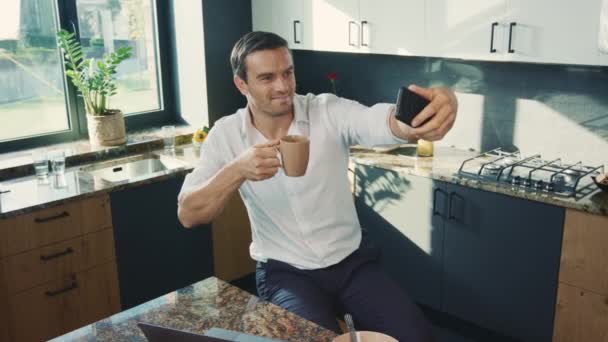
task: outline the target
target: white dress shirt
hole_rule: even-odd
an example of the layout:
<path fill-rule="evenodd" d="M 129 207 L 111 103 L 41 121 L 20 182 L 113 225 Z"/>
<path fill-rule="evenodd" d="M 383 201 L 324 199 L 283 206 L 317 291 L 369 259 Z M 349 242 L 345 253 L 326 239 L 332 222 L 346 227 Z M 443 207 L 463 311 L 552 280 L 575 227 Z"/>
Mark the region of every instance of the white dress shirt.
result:
<path fill-rule="evenodd" d="M 264 262 L 269 259 L 282 261 L 300 269 L 315 269 L 328 267 L 339 262 L 358 248 L 361 240 L 361 230 L 351 193 L 347 172 L 350 145 L 371 146 L 385 144 L 397 144 L 405 141 L 393 136 L 388 125 L 388 117 L 393 111 L 393 104 L 378 104 L 370 107 L 329 94 L 317 95 L 294 95 L 294 118 L 287 134 L 302 134 L 310 137 L 310 155 L 306 174 L 301 177 L 287 177 L 281 168 L 275 176 L 262 181 L 245 181 L 238 190 L 247 209 L 252 231 L 250 254 L 253 259 Z M 199 163 L 192 173 L 186 177 L 179 196 L 195 189 L 250 147 L 268 141 L 252 124 L 248 109 L 244 108 L 217 121 L 202 145 Z"/>

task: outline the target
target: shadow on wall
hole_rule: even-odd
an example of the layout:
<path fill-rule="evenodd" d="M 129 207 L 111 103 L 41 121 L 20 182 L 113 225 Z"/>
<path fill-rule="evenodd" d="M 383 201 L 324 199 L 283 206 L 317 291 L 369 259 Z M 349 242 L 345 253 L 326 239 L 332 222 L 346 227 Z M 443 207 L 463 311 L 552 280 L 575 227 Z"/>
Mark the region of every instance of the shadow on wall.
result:
<path fill-rule="evenodd" d="M 520 149 L 524 155 L 540 153 L 545 158 L 561 158 L 566 162 L 582 161 L 588 164 L 608 164 L 608 95 L 608 68 L 520 63 L 452 60 L 434 58 L 355 54 L 294 50 L 294 58 L 299 93 L 322 93 L 330 91 L 330 84 L 324 75 L 334 70 L 338 75 L 336 86 L 338 95 L 356 100 L 367 105 L 382 102 L 394 103 L 399 86 L 413 83 L 423 86 L 448 86 L 456 92 L 459 100 L 459 115 L 457 123 L 441 144 L 484 151 L 498 147 L 511 150 Z"/>

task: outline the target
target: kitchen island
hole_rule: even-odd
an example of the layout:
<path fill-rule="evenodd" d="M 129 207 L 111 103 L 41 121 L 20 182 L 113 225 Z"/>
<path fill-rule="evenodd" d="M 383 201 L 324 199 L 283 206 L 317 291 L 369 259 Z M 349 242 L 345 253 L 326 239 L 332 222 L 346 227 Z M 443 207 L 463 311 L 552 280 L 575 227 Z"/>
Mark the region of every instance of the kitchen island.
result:
<path fill-rule="evenodd" d="M 315 324 L 214 277 L 201 281 L 81 328 L 52 340 L 56 342 L 81 341 L 147 341 L 137 326 L 139 321 L 200 334 L 204 334 L 208 329 L 215 327 L 283 340 L 296 341 L 331 341 L 337 334 Z"/>

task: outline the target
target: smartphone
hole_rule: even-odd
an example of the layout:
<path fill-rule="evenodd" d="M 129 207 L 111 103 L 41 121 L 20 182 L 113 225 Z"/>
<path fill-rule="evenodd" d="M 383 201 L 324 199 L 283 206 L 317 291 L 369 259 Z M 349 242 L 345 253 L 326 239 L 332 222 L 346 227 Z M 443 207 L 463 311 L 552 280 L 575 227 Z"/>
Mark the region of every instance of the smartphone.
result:
<path fill-rule="evenodd" d="M 404 86 L 400 87 L 397 98 L 396 107 L 396 111 L 395 115 L 398 120 L 408 125 L 413 127 L 412 122 L 415 116 L 421 112 L 429 103 L 430 101 L 408 89 L 408 88 Z M 418 126 L 423 125 L 431 119 L 430 117 Z"/>

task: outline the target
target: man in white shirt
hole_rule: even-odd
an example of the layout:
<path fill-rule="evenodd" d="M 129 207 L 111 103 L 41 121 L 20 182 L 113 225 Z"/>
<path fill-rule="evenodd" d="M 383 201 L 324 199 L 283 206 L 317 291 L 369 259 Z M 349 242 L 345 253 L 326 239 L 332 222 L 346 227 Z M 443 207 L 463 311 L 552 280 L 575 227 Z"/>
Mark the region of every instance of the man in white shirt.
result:
<path fill-rule="evenodd" d="M 415 92 L 429 99 L 430 103 L 413 121 L 414 128 L 395 120 L 393 104 L 379 104 L 369 107 L 329 94 L 318 95 L 296 95 L 294 68 L 291 54 L 284 39 L 272 33 L 252 32 L 242 37 L 234 46 L 231 57 L 235 85 L 248 100 L 247 107 L 217 121 L 202 146 L 200 164 L 186 178 L 179 196 L 179 220 L 188 228 L 211 221 L 220 214 L 231 195 L 238 190 L 247 208 L 252 230 L 251 257 L 257 261 L 256 277 L 259 296 L 329 329 L 339 332 L 336 318 L 343 312 L 351 313 L 359 329 L 383 332 L 402 341 L 432 341 L 431 327 L 407 295 L 379 268 L 377 250 L 361 243 L 361 229 L 352 199 L 347 173 L 350 145 L 370 146 L 384 144 L 396 144 L 421 138 L 428 140 L 440 140 L 454 124 L 458 102 L 452 92 L 443 88 L 409 87 Z M 310 139 L 310 156 L 306 174 L 301 177 L 287 177 L 281 168 L 277 150 L 279 138 L 289 134 L 307 135 Z M 419 127 L 414 127 L 431 117 L 430 121 Z"/>

